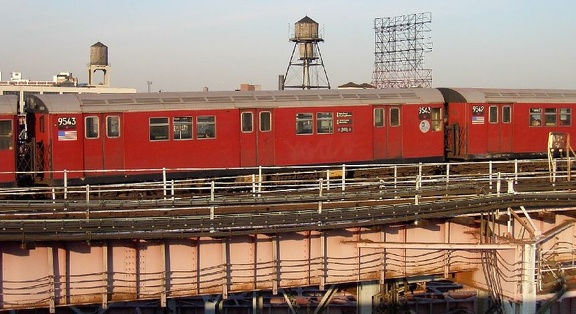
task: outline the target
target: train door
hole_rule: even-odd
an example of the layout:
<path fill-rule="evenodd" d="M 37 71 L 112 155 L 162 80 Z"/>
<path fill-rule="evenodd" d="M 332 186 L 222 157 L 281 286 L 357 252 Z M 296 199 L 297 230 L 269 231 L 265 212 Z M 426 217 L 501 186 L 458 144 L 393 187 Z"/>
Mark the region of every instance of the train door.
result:
<path fill-rule="evenodd" d="M 488 153 L 494 154 L 505 153 L 511 153 L 512 151 L 513 134 L 512 121 L 512 106 L 508 104 L 490 104 L 488 107 L 488 125 L 487 129 Z"/>
<path fill-rule="evenodd" d="M 401 108 L 400 106 L 389 106 L 388 109 L 388 129 L 387 133 L 388 133 L 387 143 L 388 157 L 392 159 L 398 159 L 403 157 L 402 150 L 402 145 Z"/>
<path fill-rule="evenodd" d="M 387 136 L 386 109 L 384 106 L 373 106 L 373 136 L 374 158 L 375 160 L 388 158 L 387 140 L 388 134 Z"/>
<path fill-rule="evenodd" d="M 267 166 L 274 165 L 274 132 L 272 126 L 272 110 L 266 109 L 244 109 L 240 111 L 240 132 L 240 164 L 242 167 L 259 166 Z"/>
<path fill-rule="evenodd" d="M 374 159 L 397 159 L 402 158 L 402 140 L 401 117 L 401 113 L 400 106 L 373 106 L 373 137 Z"/>
<path fill-rule="evenodd" d="M 121 123 L 123 115 L 114 113 L 109 114 L 89 114 L 84 117 L 84 155 L 85 169 L 90 170 L 115 170 L 124 169 L 124 147 Z M 113 175 L 122 174 L 120 173 L 101 173 L 99 174 Z"/>

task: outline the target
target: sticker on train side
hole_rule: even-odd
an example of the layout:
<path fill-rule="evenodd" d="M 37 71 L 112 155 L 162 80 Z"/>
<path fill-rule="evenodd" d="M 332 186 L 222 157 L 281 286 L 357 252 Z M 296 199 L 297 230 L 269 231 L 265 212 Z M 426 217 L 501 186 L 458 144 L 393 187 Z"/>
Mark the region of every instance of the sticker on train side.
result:
<path fill-rule="evenodd" d="M 76 117 L 60 117 L 57 119 L 58 131 L 58 141 L 72 141 L 77 140 L 77 129 L 76 131 L 77 124 Z"/>

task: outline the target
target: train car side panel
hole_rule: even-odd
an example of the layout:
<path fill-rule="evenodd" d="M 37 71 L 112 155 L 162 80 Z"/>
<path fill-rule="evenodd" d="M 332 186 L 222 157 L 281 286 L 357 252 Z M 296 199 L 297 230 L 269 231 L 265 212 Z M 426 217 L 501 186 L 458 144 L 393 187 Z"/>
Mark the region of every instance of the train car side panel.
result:
<path fill-rule="evenodd" d="M 488 152 L 488 106 L 484 104 L 473 103 L 471 104 L 465 104 L 466 110 L 464 121 L 459 121 L 464 127 L 465 140 L 468 146 L 467 155 L 468 158 L 477 158 L 475 157 L 483 158 L 487 156 Z"/>
<path fill-rule="evenodd" d="M 64 178 L 64 171 L 70 171 L 66 176 L 70 179 L 83 177 L 84 161 L 84 145 L 82 134 L 83 126 L 81 113 L 73 113 L 69 114 L 63 113 L 49 115 L 46 127 L 50 129 L 50 133 L 47 141 L 48 147 L 44 150 L 47 154 L 50 165 L 49 169 L 54 171 L 52 179 L 60 179 Z"/>
<path fill-rule="evenodd" d="M 326 106 L 324 107 L 301 107 L 293 108 L 288 107 L 275 110 L 275 124 L 276 146 L 275 156 L 277 165 L 295 165 L 323 163 L 351 162 L 373 160 L 372 137 L 372 106 Z"/>
<path fill-rule="evenodd" d="M 77 113 L 65 114 L 52 114 L 40 111 L 33 114 L 34 133 L 31 138 L 35 147 L 34 164 L 34 168 L 40 181 L 44 181 L 59 180 L 64 178 L 64 171 L 70 171 L 66 174 L 68 178 L 79 178 L 83 176 L 83 169 L 84 165 L 83 158 L 83 143 L 81 135 L 83 127 L 82 120 L 82 115 Z"/>
<path fill-rule="evenodd" d="M 448 103 L 449 112 L 448 113 L 448 140 L 447 149 L 449 158 L 464 159 L 472 159 L 478 156 L 486 156 L 488 149 L 488 131 L 487 127 L 488 119 L 487 120 L 488 110 L 486 105 L 476 103 L 472 104 L 468 103 Z"/>
<path fill-rule="evenodd" d="M 402 157 L 405 159 L 442 160 L 444 156 L 444 132 L 443 119 L 444 111 L 443 104 L 410 105 L 402 106 L 402 120 L 403 138 Z"/>
<path fill-rule="evenodd" d="M 515 119 L 513 123 L 516 131 L 523 135 L 515 140 L 513 150 L 517 153 L 532 155 L 542 155 L 546 154 L 546 150 L 549 132 L 576 134 L 576 127 L 573 121 L 573 109 L 575 104 L 571 103 L 551 103 L 547 104 L 537 103 L 524 103 L 520 104 L 515 104 L 513 119 Z"/>
<path fill-rule="evenodd" d="M 125 164 L 127 169 L 132 169 L 189 168 L 238 167 L 240 163 L 239 158 L 239 138 L 238 131 L 240 127 L 238 110 L 191 110 L 147 112 L 129 112 L 124 114 L 124 143 Z"/>

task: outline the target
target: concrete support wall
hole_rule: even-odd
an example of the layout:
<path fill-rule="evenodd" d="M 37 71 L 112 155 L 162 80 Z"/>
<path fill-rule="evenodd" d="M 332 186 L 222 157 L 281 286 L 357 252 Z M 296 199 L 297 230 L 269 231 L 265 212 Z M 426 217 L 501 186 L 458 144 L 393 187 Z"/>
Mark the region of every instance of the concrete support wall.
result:
<path fill-rule="evenodd" d="M 496 276 L 501 294 L 515 301 L 528 292 L 520 283 L 533 275 L 524 272 L 521 256 L 525 248 L 520 244 L 515 250 L 508 246 L 503 249 L 484 247 L 478 242 L 478 230 L 472 227 L 441 220 L 431 222 L 425 227 L 401 225 L 372 228 L 356 228 L 328 231 L 294 232 L 271 235 L 251 235 L 219 238 L 203 237 L 186 239 L 143 241 L 110 240 L 102 242 L 61 242 L 37 243 L 33 246 L 24 246 L 20 243 L 0 242 L 0 310 L 27 308 L 49 308 L 53 311 L 58 306 L 98 304 L 106 308 L 113 302 L 141 300 L 159 300 L 162 306 L 167 307 L 167 299 L 197 296 L 220 296 L 225 300 L 230 293 L 261 291 L 271 291 L 277 295 L 280 289 L 299 287 L 317 286 L 323 289 L 330 285 L 361 282 L 358 295 L 360 313 L 368 313 L 370 297 L 386 279 L 431 275 L 447 277 L 459 272 L 458 279 L 476 286 L 490 288 L 486 280 L 486 268 L 483 264 L 482 252 L 498 252 L 496 263 L 487 267 L 499 267 L 499 273 L 507 279 Z M 551 240 L 564 243 L 575 234 L 572 226 Z M 544 232 L 555 225 L 542 225 Z M 206 304 L 218 304 L 212 299 L 207 299 Z M 261 308 L 255 298 L 255 309 Z M 548 243 L 539 247 L 554 247 Z"/>

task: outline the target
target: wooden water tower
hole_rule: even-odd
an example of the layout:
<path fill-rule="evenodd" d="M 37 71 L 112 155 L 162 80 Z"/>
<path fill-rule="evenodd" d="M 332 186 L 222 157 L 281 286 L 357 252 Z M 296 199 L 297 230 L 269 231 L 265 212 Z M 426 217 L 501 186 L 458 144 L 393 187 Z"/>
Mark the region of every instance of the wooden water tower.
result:
<path fill-rule="evenodd" d="M 282 85 L 282 89 L 320 89 L 324 88 L 329 89 L 330 85 L 318 44 L 323 41 L 318 31 L 318 23 L 306 16 L 295 24 L 294 36 L 290 40 L 294 45 L 290 61 Z M 295 53 L 298 47 L 298 54 Z"/>
<path fill-rule="evenodd" d="M 90 47 L 90 60 L 89 67 L 88 84 L 91 86 L 99 86 L 110 87 L 110 66 L 108 60 L 108 47 L 100 42 L 98 42 Z M 94 74 L 97 71 L 103 71 L 103 82 L 97 83 L 93 82 L 95 81 Z"/>

